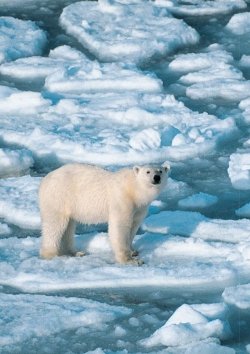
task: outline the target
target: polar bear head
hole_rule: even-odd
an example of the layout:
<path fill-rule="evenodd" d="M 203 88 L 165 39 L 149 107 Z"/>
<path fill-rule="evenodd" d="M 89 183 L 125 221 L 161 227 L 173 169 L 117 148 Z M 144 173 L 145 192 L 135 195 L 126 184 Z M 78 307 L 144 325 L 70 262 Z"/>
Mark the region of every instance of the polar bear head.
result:
<path fill-rule="evenodd" d="M 156 189 L 160 190 L 166 185 L 167 181 L 168 174 L 170 170 L 170 166 L 166 164 L 163 165 L 165 166 L 158 165 L 154 165 L 134 166 L 133 169 L 137 179 L 146 186 L 149 187 L 153 187 Z"/>

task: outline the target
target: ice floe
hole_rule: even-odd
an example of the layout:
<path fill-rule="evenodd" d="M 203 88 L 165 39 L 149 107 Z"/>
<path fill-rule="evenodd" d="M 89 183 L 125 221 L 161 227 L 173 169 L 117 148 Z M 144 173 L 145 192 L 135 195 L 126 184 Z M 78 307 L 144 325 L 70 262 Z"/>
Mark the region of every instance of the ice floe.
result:
<path fill-rule="evenodd" d="M 183 209 L 193 209 L 197 210 L 209 207 L 217 203 L 219 198 L 213 195 L 208 195 L 210 194 L 199 192 L 201 193 L 194 194 L 184 199 L 179 200 L 178 205 L 180 207 Z"/>
<path fill-rule="evenodd" d="M 249 190 L 250 188 L 250 149 L 242 149 L 244 150 L 239 149 L 238 151 L 232 154 L 231 154 L 229 163 L 228 172 L 231 182 L 234 188 L 242 190 Z"/>
<path fill-rule="evenodd" d="M 218 251 L 209 257 L 209 246 L 200 258 L 194 259 L 194 249 L 191 244 L 189 255 L 183 255 L 183 248 L 178 252 L 178 238 L 175 249 L 179 256 L 167 254 L 168 249 L 166 236 L 160 235 L 154 239 L 152 235 L 148 234 L 138 236 L 135 245 L 145 263 L 142 267 L 130 266 L 122 266 L 116 263 L 106 233 L 92 234 L 76 236 L 77 249 L 84 249 L 88 254 L 82 258 L 72 257 L 57 257 L 50 261 L 39 259 L 39 250 L 40 242 L 38 238 L 27 237 L 23 239 L 12 237 L 0 239 L 1 270 L 0 277 L 0 285 L 28 292 L 44 292 L 87 289 L 114 289 L 129 293 L 133 287 L 133 292 L 144 289 L 145 295 L 154 287 L 160 288 L 166 292 L 181 291 L 201 291 L 214 292 L 223 290 L 227 286 L 236 285 L 237 274 L 233 266 L 226 262 L 221 257 L 219 261 L 213 263 L 210 259 L 217 259 Z M 229 248 L 224 248 L 224 252 L 230 252 Z M 196 248 L 199 249 L 199 243 Z"/>
<path fill-rule="evenodd" d="M 250 12 L 245 12 L 243 13 L 235 14 L 230 20 L 226 26 L 225 28 L 235 35 L 238 35 L 249 34 L 250 30 Z"/>
<path fill-rule="evenodd" d="M 214 1 L 208 0 L 210 1 L 202 0 L 191 0 L 187 1 L 179 0 L 155 0 L 156 4 L 161 5 L 159 6 L 164 6 L 175 15 L 184 16 L 202 16 L 221 15 L 233 12 L 239 10 L 244 9 L 248 6 L 244 0 L 218 0 Z"/>
<path fill-rule="evenodd" d="M 160 345 L 169 346 L 179 346 L 188 344 L 194 342 L 198 342 L 207 338 L 213 338 L 225 339 L 229 337 L 231 333 L 230 327 L 226 319 L 226 307 L 222 304 L 207 304 L 190 305 L 184 304 L 175 311 L 174 313 L 162 327 L 157 330 L 148 338 L 141 341 L 141 343 L 148 347 Z"/>
<path fill-rule="evenodd" d="M 3 223 L 0 222 L 0 236 L 4 236 L 3 237 L 7 235 L 10 235 L 11 234 L 11 230 L 9 226 L 7 224 Z"/>
<path fill-rule="evenodd" d="M 185 211 L 163 211 L 158 214 L 149 216 L 144 222 L 142 226 L 143 230 L 150 232 L 166 234 L 175 234 L 185 236 L 190 236 L 207 240 L 220 240 L 234 243 L 246 240 L 249 240 L 250 230 L 250 220 L 246 219 L 234 220 L 210 219 L 197 212 Z"/>
<path fill-rule="evenodd" d="M 246 218 L 250 218 L 250 203 L 248 203 L 244 205 L 239 208 L 235 211 L 236 215 L 238 215 L 240 217 Z"/>
<path fill-rule="evenodd" d="M 226 288 L 223 293 L 223 297 L 224 301 L 228 304 L 233 305 L 240 309 L 245 310 L 250 310 L 250 284 L 243 284 L 245 285 L 240 285 L 232 287 Z"/>
<path fill-rule="evenodd" d="M 161 92 L 163 83 L 152 74 L 142 72 L 136 68 L 130 68 L 114 63 L 110 64 L 100 63 L 96 61 L 92 61 L 79 51 L 68 46 L 64 45 L 51 50 L 48 57 L 32 57 L 19 59 L 10 63 L 5 63 L 0 66 L 0 72 L 4 78 L 10 81 L 17 81 L 29 82 L 34 84 L 38 83 L 43 84 L 46 78 L 45 87 L 48 91 L 59 93 L 80 94 L 86 92 L 124 92 L 128 91 L 151 92 Z"/>
<path fill-rule="evenodd" d="M 48 99 L 43 98 L 40 93 L 7 90 L 4 95 L 3 104 L 0 108 L 8 117 L 2 119 L 0 135 L 6 146 L 10 144 L 16 144 L 31 151 L 36 162 L 45 162 L 51 166 L 73 161 L 93 163 L 105 165 L 115 164 L 122 165 L 138 163 L 161 162 L 168 160 L 180 161 L 203 155 L 211 155 L 216 151 L 217 145 L 231 137 L 238 130 L 232 117 L 220 120 L 213 116 L 206 113 L 193 112 L 172 96 L 163 94 L 152 94 L 130 93 L 125 96 L 121 93 L 111 93 L 91 95 L 84 95 L 70 99 L 61 99 L 54 104 Z M 19 124 L 18 116 L 22 117 L 22 124 Z"/>
<path fill-rule="evenodd" d="M 205 100 L 205 101 L 213 99 L 221 100 L 221 99 L 238 102 L 248 97 L 249 85 L 249 81 L 244 79 L 242 72 L 235 67 L 233 57 L 219 45 L 213 43 L 201 53 L 194 53 L 182 54 L 176 57 L 169 65 L 169 70 L 183 75 L 178 80 L 179 84 L 184 86 L 187 96 L 196 100 Z"/>
<path fill-rule="evenodd" d="M 46 33 L 38 27 L 34 22 L 30 21 L 24 21 L 16 18 L 8 17 L 0 17 L 0 34 L 1 40 L 0 59 L 0 63 L 17 59 L 18 58 L 42 54 L 44 48 L 47 43 Z"/>
<path fill-rule="evenodd" d="M 65 31 L 73 36 L 86 48 L 99 59 L 103 61 L 127 61 L 137 63 L 145 62 L 153 57 L 163 56 L 171 53 L 175 50 L 185 46 L 189 46 L 195 44 L 199 41 L 199 37 L 198 33 L 183 21 L 174 18 L 169 14 L 167 10 L 159 6 L 155 6 L 153 2 L 146 1 L 122 1 L 100 0 L 97 2 L 80 2 L 70 5 L 64 9 L 59 20 Z"/>

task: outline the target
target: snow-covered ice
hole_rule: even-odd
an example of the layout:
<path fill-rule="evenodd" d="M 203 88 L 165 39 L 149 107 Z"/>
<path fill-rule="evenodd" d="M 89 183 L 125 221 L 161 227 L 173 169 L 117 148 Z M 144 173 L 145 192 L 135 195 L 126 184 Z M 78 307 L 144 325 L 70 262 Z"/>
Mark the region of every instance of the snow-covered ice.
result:
<path fill-rule="evenodd" d="M 0 177 L 4 177 L 14 175 L 19 175 L 25 172 L 27 172 L 34 162 L 31 152 L 27 150 L 23 149 L 18 150 L 2 149 L 0 147 Z"/>
<path fill-rule="evenodd" d="M 250 12 L 246 12 L 244 13 L 236 14 L 233 16 L 232 17 L 226 26 L 226 29 L 236 35 L 241 35 L 245 34 L 250 33 Z"/>
<path fill-rule="evenodd" d="M 230 305 L 233 305 L 240 309 L 245 310 L 250 310 L 250 284 L 243 284 L 245 285 L 240 285 L 232 287 L 226 288 L 224 292 L 223 293 L 223 297 L 224 301 Z"/>
<path fill-rule="evenodd" d="M 159 6 L 164 6 L 175 15 L 184 16 L 202 16 L 221 15 L 229 13 L 238 10 L 244 9 L 248 6 L 244 0 L 215 0 L 217 1 L 195 0 L 186 1 L 180 0 L 155 0 L 156 4 L 161 5 Z"/>
<path fill-rule="evenodd" d="M 17 178 L 13 177 L 5 179 L 0 179 L 0 187 L 1 191 L 0 200 L 0 217 L 6 221 L 25 229 L 36 229 L 36 230 L 40 228 L 40 217 L 38 208 L 37 197 L 38 188 L 41 179 L 38 177 L 31 177 L 28 175 Z"/>
<path fill-rule="evenodd" d="M 62 13 L 60 18 L 60 22 L 63 28 L 99 59 L 103 61 L 127 61 L 137 63 L 141 63 L 149 60 L 153 57 L 157 57 L 167 55 L 180 48 L 196 44 L 199 40 L 199 36 L 197 32 L 183 21 L 174 18 L 163 8 L 155 6 L 153 2 L 137 1 L 123 1 L 99 0 L 98 3 L 89 1 L 72 4 L 65 8 Z"/>
<path fill-rule="evenodd" d="M 1 39 L 0 43 L 0 63 L 17 59 L 18 58 L 42 54 L 44 48 L 47 43 L 47 38 L 45 32 L 38 27 L 34 22 L 30 21 L 24 21 L 16 18 L 8 17 L 0 17 L 0 35 Z"/>

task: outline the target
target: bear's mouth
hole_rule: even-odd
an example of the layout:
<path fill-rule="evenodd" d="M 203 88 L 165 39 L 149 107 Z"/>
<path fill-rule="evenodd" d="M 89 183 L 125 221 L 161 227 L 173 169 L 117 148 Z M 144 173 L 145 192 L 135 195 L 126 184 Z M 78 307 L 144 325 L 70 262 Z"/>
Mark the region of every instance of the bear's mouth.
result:
<path fill-rule="evenodd" d="M 154 185 L 158 185 L 162 182 L 160 181 L 152 181 L 152 184 Z"/>

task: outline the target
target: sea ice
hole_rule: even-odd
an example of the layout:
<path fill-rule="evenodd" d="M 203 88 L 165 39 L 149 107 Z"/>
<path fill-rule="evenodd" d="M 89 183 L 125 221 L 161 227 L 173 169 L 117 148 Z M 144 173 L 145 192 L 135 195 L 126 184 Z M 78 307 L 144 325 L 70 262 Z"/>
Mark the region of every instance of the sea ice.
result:
<path fill-rule="evenodd" d="M 250 188 L 250 149 L 240 149 L 235 153 L 231 154 L 229 163 L 228 172 L 231 182 L 234 188 L 242 190 L 249 190 Z M 250 139 L 249 142 L 250 144 Z"/>
<path fill-rule="evenodd" d="M 201 53 L 194 53 L 182 54 L 176 57 L 169 65 L 169 70 L 175 72 L 183 74 L 177 82 L 182 85 L 186 88 L 186 95 L 192 99 L 203 100 L 214 99 L 223 99 L 238 102 L 248 97 L 249 81 L 245 80 L 241 71 L 235 67 L 233 57 L 218 44 L 212 44 Z"/>
<path fill-rule="evenodd" d="M 192 0 L 188 1 L 178 0 L 156 0 L 155 3 L 161 6 L 164 6 L 170 11 L 174 14 L 180 16 L 206 16 L 227 14 L 239 10 L 244 9 L 248 6 L 244 0 L 218 0 L 214 1 L 208 0 Z"/>
<path fill-rule="evenodd" d="M 22 58 L 10 63 L 5 63 L 0 66 L 0 72 L 4 78 L 13 81 L 19 81 L 35 83 L 43 82 L 46 78 L 45 87 L 48 91 L 58 93 L 81 94 L 85 92 L 123 92 L 128 91 L 151 92 L 161 92 L 163 83 L 152 74 L 144 73 L 136 68 L 129 68 L 124 65 L 114 63 L 110 64 L 100 63 L 96 61 L 92 61 L 79 51 L 68 46 L 64 45 L 51 50 L 48 57 L 37 57 Z"/>
<path fill-rule="evenodd" d="M 0 138 L 4 141 L 5 145 L 14 144 L 32 151 L 35 162 L 45 162 L 47 166 L 53 166 L 68 162 L 84 162 L 105 165 L 123 165 L 139 163 L 162 162 L 169 160 L 181 161 L 202 155 L 210 155 L 216 152 L 217 145 L 231 137 L 237 130 L 236 124 L 232 118 L 220 120 L 214 116 L 203 113 L 194 112 L 170 95 L 133 93 L 113 93 L 84 95 L 70 99 L 60 99 L 53 103 L 49 100 L 42 97 L 40 93 L 15 91 L 8 89 L 4 94 L 3 104 L 0 108 L 8 117 L 2 119 Z M 22 125 L 16 118 L 22 115 Z"/>
<path fill-rule="evenodd" d="M 0 347 L 3 351 L 7 348 L 14 344 L 24 342 L 33 338 L 44 336 L 48 336 L 71 329 L 74 330 L 81 328 L 82 333 L 86 335 L 92 331 L 103 331 L 107 323 L 131 314 L 131 310 L 123 306 L 113 306 L 103 303 L 82 298 L 36 295 L 24 295 L 20 294 L 16 295 L 0 293 L 0 315 L 1 319 L 0 328 Z"/>
<path fill-rule="evenodd" d="M 234 14 L 228 23 L 225 28 L 235 35 L 240 35 L 249 34 L 250 32 L 250 12 L 243 12 L 245 13 Z"/>
<path fill-rule="evenodd" d="M 239 285 L 231 287 L 226 288 L 223 293 L 223 298 L 226 303 L 230 305 L 233 305 L 240 309 L 245 310 L 250 310 L 250 284 L 245 284 L 243 285 Z"/>
<path fill-rule="evenodd" d="M 31 152 L 27 150 L 23 149 L 18 150 L 2 149 L 0 147 L 0 177 L 14 176 L 27 172 L 34 162 Z"/>
<path fill-rule="evenodd" d="M 197 212 L 185 211 L 163 211 L 156 215 L 152 215 L 145 219 L 142 228 L 145 231 L 156 233 L 169 234 L 175 234 L 185 236 L 190 236 L 207 240 L 220 240 L 235 243 L 249 239 L 250 231 L 250 220 L 246 219 L 234 220 L 210 219 Z"/>
<path fill-rule="evenodd" d="M 41 178 L 37 177 L 23 176 L 22 177 L 2 179 L 0 179 L 0 186 L 1 190 L 0 199 L 0 217 L 4 219 L 5 221 L 26 229 L 36 229 L 36 230 L 40 228 L 40 219 L 37 200 L 38 196 L 38 188 Z"/>
<path fill-rule="evenodd" d="M 153 333 L 150 337 L 141 341 L 142 344 L 149 347 L 160 345 L 171 346 L 179 346 L 188 344 L 194 342 L 198 342 L 211 337 L 223 339 L 228 338 L 231 333 L 229 325 L 225 317 L 226 313 L 225 306 L 222 304 L 210 304 L 190 305 L 184 304 L 179 307 L 164 325 Z M 213 316 L 207 316 L 207 311 L 209 312 L 212 308 Z M 219 315 L 217 315 L 216 311 L 219 311 Z M 205 308 L 205 315 L 203 311 Z M 220 311 L 222 307 L 223 311 Z M 224 316 L 221 315 L 224 312 Z"/>
<path fill-rule="evenodd" d="M 217 203 L 218 201 L 218 197 L 205 193 L 199 192 L 201 193 L 194 194 L 184 199 L 179 200 L 178 204 L 179 206 L 180 207 L 184 209 L 190 209 L 197 210 L 206 208 L 211 206 Z"/>
<path fill-rule="evenodd" d="M 84 1 L 72 4 L 65 8 L 62 13 L 60 18 L 60 22 L 63 28 L 99 59 L 103 61 L 127 61 L 137 63 L 145 62 L 153 57 L 166 55 L 184 46 L 195 44 L 199 41 L 199 37 L 198 33 L 183 21 L 173 18 L 164 8 L 157 6 L 152 2 L 147 1 L 124 1 L 100 0 L 97 2 Z"/>
<path fill-rule="evenodd" d="M 106 232 L 97 234 L 86 234 L 76 237 L 77 249 L 84 249 L 88 254 L 83 257 L 57 257 L 49 261 L 39 259 L 39 253 L 40 239 L 28 237 L 24 239 L 13 237 L 0 239 L 0 263 L 1 268 L 0 279 L 0 285 L 14 288 L 19 290 L 31 292 L 43 292 L 84 289 L 118 289 L 130 293 L 132 287 L 134 292 L 141 289 L 147 294 L 147 288 L 151 292 L 153 287 L 161 288 L 166 292 L 178 291 L 204 291 L 211 292 L 223 290 L 227 286 L 234 285 L 237 280 L 236 271 L 233 265 L 218 254 L 229 254 L 236 251 L 229 247 L 218 246 L 216 251 L 216 247 L 207 247 L 200 242 L 195 246 L 190 245 L 190 251 L 184 255 L 185 243 L 178 252 L 178 240 L 171 240 L 170 245 L 175 243 L 175 254 L 168 253 L 168 240 L 165 235 L 160 235 L 154 239 L 153 235 L 147 235 L 136 236 L 135 248 L 139 249 L 141 258 L 145 260 L 145 264 L 141 267 L 120 265 L 115 263 Z M 195 258 L 202 246 L 204 249 L 199 258 Z M 151 256 L 157 253 L 157 257 Z M 217 262 L 211 262 L 214 258 Z M 209 252 L 212 253 L 209 259 Z"/>
<path fill-rule="evenodd" d="M 17 59 L 18 58 L 41 54 L 47 42 L 46 34 L 32 21 L 24 21 L 16 18 L 8 17 L 0 17 L 0 34 L 1 40 L 0 59 L 0 63 Z"/>

